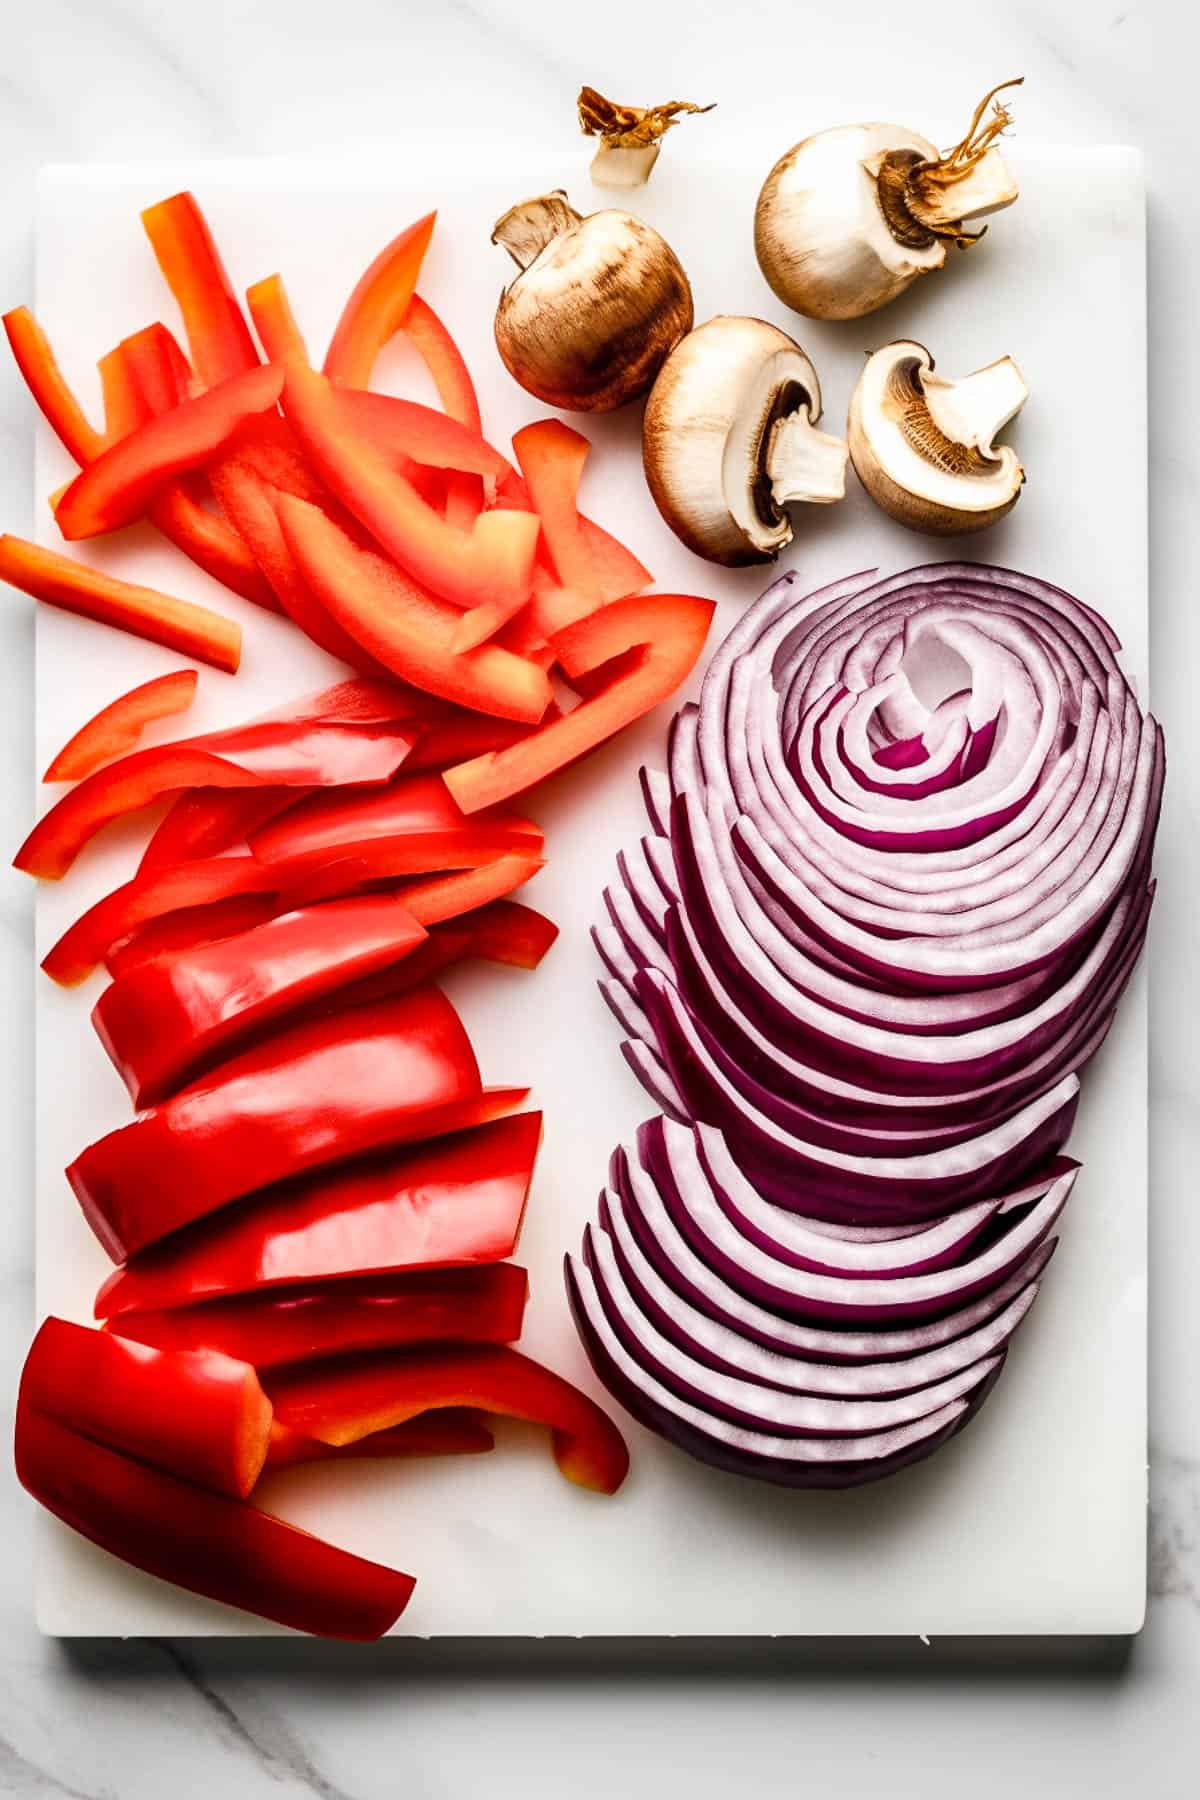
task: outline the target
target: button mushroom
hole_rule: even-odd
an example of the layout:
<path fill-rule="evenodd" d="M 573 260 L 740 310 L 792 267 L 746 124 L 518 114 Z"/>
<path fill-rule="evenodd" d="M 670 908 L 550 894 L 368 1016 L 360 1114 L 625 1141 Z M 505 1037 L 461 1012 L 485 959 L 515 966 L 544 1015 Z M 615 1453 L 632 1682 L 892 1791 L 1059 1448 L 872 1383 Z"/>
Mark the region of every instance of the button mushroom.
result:
<path fill-rule="evenodd" d="M 816 371 L 802 349 L 779 328 L 756 318 L 718 316 L 690 333 L 669 355 L 650 394 L 643 423 L 643 458 L 650 491 L 664 519 L 685 545 L 707 560 L 731 566 L 769 561 L 792 540 L 793 530 L 785 508 L 796 502 L 830 503 L 845 496 L 846 442 L 817 430 L 822 400 Z"/>
<path fill-rule="evenodd" d="M 1014 506 L 1026 477 L 1011 446 L 995 447 L 994 438 L 1023 406 L 1029 392 L 1015 362 L 1007 356 L 955 382 L 936 374 L 931 353 L 915 342 L 901 341 L 884 347 L 869 358 L 852 398 L 849 416 L 849 451 L 857 474 L 875 501 L 893 518 L 912 529 L 946 535 L 979 530 L 997 522 Z"/>

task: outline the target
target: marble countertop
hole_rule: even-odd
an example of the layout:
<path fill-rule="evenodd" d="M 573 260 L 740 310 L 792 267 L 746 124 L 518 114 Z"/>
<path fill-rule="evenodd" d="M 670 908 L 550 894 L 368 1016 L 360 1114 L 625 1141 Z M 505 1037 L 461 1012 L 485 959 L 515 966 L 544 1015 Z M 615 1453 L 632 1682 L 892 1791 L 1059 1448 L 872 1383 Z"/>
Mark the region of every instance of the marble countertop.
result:
<path fill-rule="evenodd" d="M 754 7 L 615 0 L 594 9 L 540 1 L 210 0 L 202 9 L 155 0 L 0 0 L 6 54 L 0 84 L 0 296 L 13 305 L 31 289 L 33 177 L 42 162 L 373 149 L 382 158 L 437 153 L 438 134 L 460 122 L 548 138 L 569 130 L 573 94 L 584 79 L 622 97 L 715 99 L 771 152 L 818 123 L 893 115 L 945 139 L 977 89 L 1008 74 L 1025 73 L 1018 127 L 1036 140 L 1133 143 L 1146 151 L 1150 209 L 1152 694 L 1172 751 L 1152 955 L 1151 1605 L 1138 1641 L 963 1642 L 390 1644 L 364 1650 L 307 1643 L 47 1643 L 31 1622 L 31 1505 L 0 1467 L 0 1793 L 95 1800 L 189 1799 L 222 1787 L 243 1799 L 383 1800 L 401 1789 L 418 1797 L 658 1795 L 686 1777 L 695 1795 L 722 1795 L 734 1782 L 790 1791 L 833 1777 L 848 1795 L 1001 1797 L 1021 1778 L 1064 1796 L 1195 1793 L 1200 1642 L 1200 1312 L 1193 1299 L 1200 1230 L 1190 1177 L 1199 1153 L 1194 1019 L 1200 1015 L 1200 939 L 1193 920 L 1200 865 L 1192 759 L 1200 740 L 1189 676 L 1200 661 L 1200 542 L 1191 407 L 1200 385 L 1194 298 L 1200 284 L 1193 178 L 1184 144 L 1197 30 L 1172 0 L 1013 0 L 965 6 L 941 43 L 931 20 L 906 35 L 903 10 L 878 0 L 821 9 L 806 0 L 762 0 Z M 5 1430 L 32 1319 L 30 990 L 32 925 L 28 884 L 0 878 L 0 1048 L 9 1194 L 0 1236 L 0 1408 Z M 18 841 L 33 788 L 29 610 L 0 608 L 3 843 Z M 32 515 L 28 410 L 9 365 L 0 365 L 0 522 L 27 533 Z M 1120 379 L 1120 345 L 1096 379 Z M 1097 531 L 1119 495 L 1097 494 Z"/>

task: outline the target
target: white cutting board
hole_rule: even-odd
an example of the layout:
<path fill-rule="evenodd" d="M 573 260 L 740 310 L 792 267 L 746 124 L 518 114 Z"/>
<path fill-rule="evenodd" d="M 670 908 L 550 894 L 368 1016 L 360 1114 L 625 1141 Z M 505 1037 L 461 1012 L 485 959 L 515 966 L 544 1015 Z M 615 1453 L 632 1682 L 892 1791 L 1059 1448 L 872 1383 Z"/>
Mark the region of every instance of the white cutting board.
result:
<path fill-rule="evenodd" d="M 1137 976 L 1104 1053 L 1090 1071 L 1072 1149 L 1084 1162 L 1059 1255 L 997 1391 L 971 1429 L 929 1463 L 881 1485 L 845 1494 L 792 1494 L 702 1468 L 624 1419 L 634 1458 L 627 1487 L 612 1501 L 578 1490 L 558 1477 L 540 1432 L 510 1427 L 491 1458 L 299 1471 L 272 1481 L 266 1502 L 294 1521 L 419 1577 L 399 1632 L 420 1635 L 1125 1633 L 1140 1627 L 1145 1583 L 1147 1056 L 1144 974 Z M 1028 468 L 1028 488 L 1011 518 L 966 551 L 1055 579 L 1103 610 L 1124 638 L 1128 669 L 1143 684 L 1147 661 L 1144 204 L 1140 159 L 1131 152 L 1012 149 L 1023 198 L 979 247 L 873 320 L 818 327 L 776 305 L 753 263 L 750 220 L 763 158 L 735 155 L 710 124 L 669 148 L 634 206 L 665 232 L 691 273 L 699 320 L 721 311 L 761 313 L 797 333 L 825 381 L 826 427 L 838 430 L 865 350 L 900 335 L 922 338 L 951 375 L 1012 352 L 1033 393 L 1011 436 Z M 140 207 L 189 185 L 207 210 L 238 288 L 279 268 L 316 352 L 360 269 L 402 224 L 436 203 L 442 210 L 421 287 L 457 335 L 478 382 L 487 432 L 499 445 L 540 410 L 507 378 L 491 343 L 492 310 L 509 263 L 488 241 L 493 219 L 514 200 L 562 184 L 582 211 L 609 203 L 588 184 L 585 150 L 556 154 L 492 142 L 482 158 L 448 132 L 445 146 L 350 167 L 277 162 L 51 170 L 42 186 L 36 304 L 73 382 L 94 403 L 96 356 L 156 316 L 177 323 L 137 221 Z M 667 707 L 536 798 L 551 861 L 528 895 L 563 925 L 562 939 L 538 973 L 468 969 L 450 979 L 490 1082 L 531 1082 L 547 1134 L 520 1251 L 534 1285 L 524 1349 L 598 1392 L 567 1315 L 560 1265 L 592 1211 L 611 1147 L 650 1110 L 618 1052 L 619 1032 L 598 994 L 588 933 L 616 849 L 642 829 L 636 768 L 661 756 Z M 88 1141 L 129 1117 L 126 1099 L 87 1022 L 99 984 L 67 994 L 38 978 L 38 1308 L 85 1320 L 107 1262 L 78 1214 L 61 1170 Z M 272 1628 L 139 1575 L 44 1518 L 35 1587 L 41 1628 L 58 1635 L 268 1634 Z M 80 553 L 113 569 L 237 613 L 247 630 L 243 670 L 235 681 L 206 670 L 187 730 L 224 725 L 331 679 L 334 665 L 281 623 L 229 596 L 140 528 Z M 636 409 L 585 425 L 596 447 L 584 490 L 587 509 L 629 541 L 665 586 L 718 596 L 714 645 L 768 576 L 716 572 L 680 548 L 659 521 L 642 484 Z M 161 650 L 44 608 L 37 637 L 38 768 L 98 705 L 177 661 Z M 872 507 L 852 476 L 846 504 L 797 517 L 798 543 L 786 559 L 812 585 L 876 562 L 887 572 L 959 550 L 905 533 Z M 114 832 L 38 898 L 40 954 L 83 907 L 127 875 L 145 831 Z M 71 472 L 58 446 L 39 432 L 36 485 L 44 496 Z M 411 365 L 395 351 L 379 375 L 424 394 Z"/>

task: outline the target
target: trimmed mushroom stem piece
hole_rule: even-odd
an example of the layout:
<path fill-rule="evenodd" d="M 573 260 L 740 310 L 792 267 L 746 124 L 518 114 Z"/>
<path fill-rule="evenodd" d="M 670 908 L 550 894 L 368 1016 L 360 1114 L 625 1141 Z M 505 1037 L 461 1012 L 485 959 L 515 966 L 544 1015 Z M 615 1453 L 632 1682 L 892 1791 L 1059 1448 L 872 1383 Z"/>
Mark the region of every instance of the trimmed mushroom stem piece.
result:
<path fill-rule="evenodd" d="M 690 333 L 667 358 L 647 404 L 643 429 L 643 456 L 648 485 L 661 514 L 682 542 L 705 559 L 730 566 L 770 561 L 792 540 L 793 526 L 785 508 L 799 502 L 828 504 L 845 496 L 846 442 L 816 429 L 821 411 L 820 385 L 812 363 L 799 346 L 775 326 L 755 318 L 718 316 Z"/>
<path fill-rule="evenodd" d="M 1007 356 L 955 382 L 936 373 L 932 355 L 920 344 L 901 340 L 870 356 L 851 401 L 849 420 L 850 455 L 859 478 L 877 503 L 893 518 L 910 528 L 940 535 L 977 531 L 995 523 L 1014 506 L 1026 477 L 1011 446 L 995 447 L 995 437 L 1019 412 L 1029 393 L 1016 363 Z"/>
<path fill-rule="evenodd" d="M 579 125 L 584 134 L 601 139 L 590 168 L 593 182 L 600 187 L 629 188 L 645 184 L 657 160 L 663 135 L 682 117 L 712 111 L 714 106 L 700 106 L 689 102 L 673 101 L 650 108 L 617 105 L 592 88 L 584 85 L 578 96 Z"/>

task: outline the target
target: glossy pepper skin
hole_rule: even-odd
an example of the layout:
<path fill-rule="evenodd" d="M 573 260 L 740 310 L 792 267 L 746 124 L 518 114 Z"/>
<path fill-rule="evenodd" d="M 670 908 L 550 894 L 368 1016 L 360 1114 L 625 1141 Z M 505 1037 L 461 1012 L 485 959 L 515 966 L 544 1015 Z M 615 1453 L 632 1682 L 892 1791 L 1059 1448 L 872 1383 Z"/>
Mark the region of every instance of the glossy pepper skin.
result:
<path fill-rule="evenodd" d="M 175 1585 L 312 1635 L 370 1641 L 386 1633 L 406 1607 L 415 1583 L 410 1576 L 354 1556 L 241 1501 L 207 1491 L 89 1439 L 42 1412 L 24 1398 L 18 1404 L 15 1441 L 17 1479 L 36 1500 L 82 1536 L 131 1565 Z"/>
<path fill-rule="evenodd" d="M 345 1446 L 331 1446 L 280 1425 L 274 1425 L 266 1467 L 268 1471 L 314 1461 L 406 1458 L 487 1453 L 494 1449 L 494 1436 L 478 1416 L 467 1409 L 447 1409 L 443 1412 L 419 1417 L 393 1429 L 382 1431 Z"/>
<path fill-rule="evenodd" d="M 484 1094 L 469 1040 L 451 1004 L 435 987 L 287 1029 L 236 1056 L 220 1069 L 93 1144 L 68 1168 L 67 1175 L 92 1229 L 115 1262 L 233 1200 L 288 1177 L 394 1144 L 428 1137 L 487 1117 L 489 1104 L 511 1111 L 513 1090 Z"/>
<path fill-rule="evenodd" d="M 540 852 L 545 838 L 537 824 L 508 808 L 467 818 L 437 774 L 403 775 L 375 793 L 359 792 L 312 797 L 252 833 L 251 850 L 260 861 L 297 867 L 306 859 L 324 863 L 335 853 L 349 855 L 386 841 L 427 842 L 451 854 L 457 840 L 468 849 L 473 838 L 485 839 L 492 854 L 505 850 Z M 474 857 L 461 866 L 473 866 Z"/>
<path fill-rule="evenodd" d="M 259 1369 L 312 1358 L 439 1341 L 507 1343 L 519 1338 L 527 1295 L 526 1272 L 510 1263 L 488 1266 L 367 1276 L 217 1298 L 164 1311 L 123 1311 L 109 1320 L 106 1328 L 141 1345 L 197 1352 L 220 1352 L 224 1360 L 237 1358 Z"/>
<path fill-rule="evenodd" d="M 209 1347 L 153 1347 L 51 1317 L 43 1323 L 29 1351 L 22 1376 L 21 1400 L 76 1432 L 213 1491 L 243 1498 L 251 1492 L 265 1463 L 273 1413 L 251 1364 Z"/>
<path fill-rule="evenodd" d="M 156 1103 L 226 1053 L 295 1010 L 403 958 L 428 935 L 395 897 L 375 894 L 284 914 L 215 944 L 161 958 L 110 984 L 92 1011 L 93 1026 L 138 1109 Z"/>
<path fill-rule="evenodd" d="M 537 1112 L 521 1114 L 296 1179 L 213 1216 L 140 1253 L 106 1280 L 95 1300 L 97 1318 L 185 1307 L 221 1296 L 289 1286 L 337 1283 L 343 1278 L 391 1275 L 431 1268 L 457 1268 L 502 1263 L 516 1248 L 541 1138 L 542 1116 Z"/>
<path fill-rule="evenodd" d="M 259 363 L 258 354 L 204 215 L 193 196 L 185 190 L 145 210 L 140 217 L 163 275 L 179 306 L 183 319 L 192 363 L 201 382 L 208 388 Z"/>
<path fill-rule="evenodd" d="M 562 1474 L 575 1483 L 610 1495 L 619 1488 L 628 1470 L 628 1451 L 618 1430 L 598 1405 L 571 1384 L 513 1348 L 493 1346 L 458 1346 L 362 1355 L 282 1369 L 269 1375 L 266 1383 L 280 1423 L 332 1444 L 343 1444 L 441 1406 L 465 1406 L 545 1424 L 551 1429 L 554 1458 Z"/>
<path fill-rule="evenodd" d="M 436 221 L 436 212 L 430 212 L 402 231 L 373 260 L 355 286 L 338 320 L 324 363 L 324 373 L 333 381 L 351 388 L 367 388 L 378 353 L 404 321 L 412 300 L 420 270 Z"/>
<path fill-rule="evenodd" d="M 297 359 L 307 364 L 309 360 L 306 344 L 295 316 L 281 274 L 275 273 L 252 285 L 246 292 L 246 305 L 268 360 L 279 362 Z"/>
<path fill-rule="evenodd" d="M 51 762 L 42 778 L 44 783 L 81 780 L 111 760 L 135 747 L 145 728 L 155 721 L 187 711 L 194 698 L 198 680 L 197 671 L 184 669 L 163 675 L 136 686 L 109 703 L 77 730 Z"/>
<path fill-rule="evenodd" d="M 3 314 L 3 322 L 10 347 L 30 394 L 63 445 L 81 466 L 101 453 L 106 443 L 105 434 L 91 425 L 61 371 L 48 338 L 29 308 L 22 306 Z"/>

